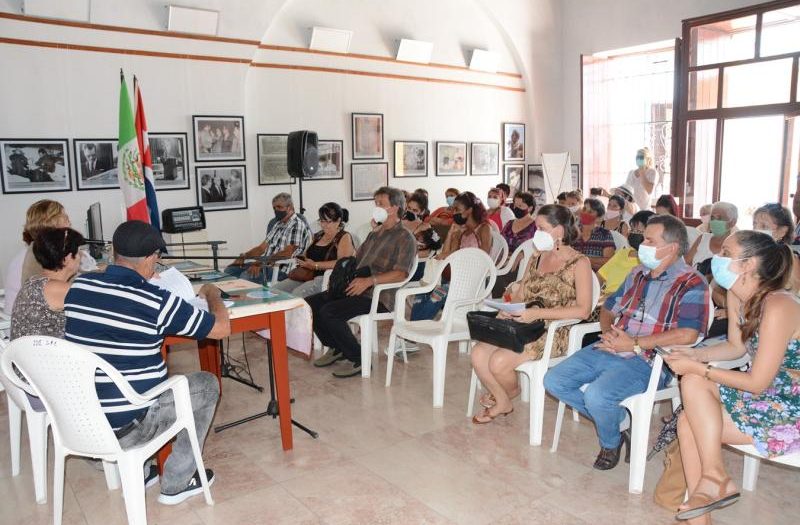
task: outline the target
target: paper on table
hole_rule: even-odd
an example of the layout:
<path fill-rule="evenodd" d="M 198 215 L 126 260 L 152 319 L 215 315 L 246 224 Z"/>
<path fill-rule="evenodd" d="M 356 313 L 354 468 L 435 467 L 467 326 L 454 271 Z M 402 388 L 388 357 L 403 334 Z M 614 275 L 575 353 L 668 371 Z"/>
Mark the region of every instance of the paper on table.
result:
<path fill-rule="evenodd" d="M 188 278 L 175 268 L 170 268 L 158 274 L 160 277 L 150 279 L 150 283 L 160 288 L 168 291 L 186 301 L 192 301 L 196 295 L 191 283 Z"/>
<path fill-rule="evenodd" d="M 483 304 L 488 307 L 501 311 L 512 313 L 516 313 L 524 311 L 526 308 L 525 303 L 509 303 L 502 301 L 488 300 L 484 300 Z"/>
<path fill-rule="evenodd" d="M 207 311 L 209 310 L 207 300 L 198 296 L 186 301 L 191 305 L 201 310 Z M 230 308 L 235 304 L 234 301 L 228 300 L 223 300 L 225 308 Z"/>

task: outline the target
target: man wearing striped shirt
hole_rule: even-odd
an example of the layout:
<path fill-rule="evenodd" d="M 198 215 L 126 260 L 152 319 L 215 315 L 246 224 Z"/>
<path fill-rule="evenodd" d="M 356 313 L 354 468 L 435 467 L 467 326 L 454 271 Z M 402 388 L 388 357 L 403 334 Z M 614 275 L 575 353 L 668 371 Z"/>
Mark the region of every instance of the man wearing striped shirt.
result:
<path fill-rule="evenodd" d="M 137 392 L 142 393 L 167 380 L 166 364 L 160 353 L 165 336 L 178 335 L 200 339 L 226 337 L 230 332 L 229 318 L 218 288 L 206 284 L 198 293 L 207 300 L 210 313 L 198 309 L 176 296 L 149 283 L 160 255 L 165 246 L 160 234 L 148 224 L 140 221 L 128 221 L 119 226 L 112 237 L 116 261 L 103 272 L 87 273 L 76 279 L 65 299 L 66 326 L 64 339 L 84 346 L 106 360 L 120 372 Z M 148 441 L 172 424 L 176 418 L 172 394 L 169 390 L 145 406 L 132 406 L 106 375 L 98 373 L 96 379 L 97 394 L 103 409 L 123 448 L 129 448 Z M 188 437 L 183 431 L 176 439 L 170 456 L 164 466 L 159 501 L 166 504 L 176 504 L 202 491 Z M 219 395 L 217 378 L 205 371 L 187 375 L 198 440 L 202 445 L 214 414 Z M 213 479 L 213 472 L 207 470 L 209 482 Z"/>

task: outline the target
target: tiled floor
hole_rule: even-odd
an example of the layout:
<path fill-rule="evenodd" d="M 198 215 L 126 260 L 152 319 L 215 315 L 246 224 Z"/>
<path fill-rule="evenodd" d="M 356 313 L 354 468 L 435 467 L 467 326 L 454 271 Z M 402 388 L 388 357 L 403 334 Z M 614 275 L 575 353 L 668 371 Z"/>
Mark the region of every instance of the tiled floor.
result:
<path fill-rule="evenodd" d="M 660 458 L 649 462 L 643 496 L 627 493 L 628 470 L 624 464 L 607 473 L 590 468 L 598 448 L 593 429 L 587 422 L 565 424 L 558 453 L 549 453 L 556 404 L 548 399 L 543 447 L 529 447 L 527 405 L 519 402 L 513 415 L 485 426 L 474 426 L 465 416 L 470 360 L 452 348 L 449 358 L 444 409 L 432 409 L 431 354 L 426 350 L 396 365 L 392 388 L 383 387 L 386 358 L 382 355 L 371 380 L 332 378 L 329 369 L 316 369 L 301 359 L 290 357 L 295 419 L 319 432 L 317 441 L 295 428 L 295 450 L 285 453 L 281 450 L 277 421 L 262 419 L 208 437 L 203 455 L 207 466 L 214 469 L 218 478 L 211 490 L 216 504 L 209 508 L 200 497 L 171 508 L 157 504 L 158 486 L 146 491 L 149 524 L 391 524 L 444 523 L 467 524 L 674 524 L 672 515 L 652 503 L 652 491 L 662 470 Z M 740 502 L 715 514 L 715 523 L 757 525 L 794 523 L 800 513 L 800 471 L 763 464 L 757 493 L 746 493 Z M 68 460 L 64 524 L 109 524 L 126 523 L 121 492 L 106 490 L 103 474 L 81 459 Z M 22 475 L 11 478 L 6 407 L 2 402 L 0 420 L 0 524 L 51 524 L 52 507 L 35 504 L 26 435 L 23 431 Z M 224 379 L 224 395 L 217 410 L 215 425 L 263 410 L 268 396 Z M 198 369 L 196 353 L 187 347 L 171 353 L 170 368 L 177 373 Z M 265 385 L 266 361 L 262 344 L 251 338 L 248 343 L 250 360 L 259 383 Z M 726 462 L 735 481 L 741 478 L 742 457 L 726 451 Z"/>

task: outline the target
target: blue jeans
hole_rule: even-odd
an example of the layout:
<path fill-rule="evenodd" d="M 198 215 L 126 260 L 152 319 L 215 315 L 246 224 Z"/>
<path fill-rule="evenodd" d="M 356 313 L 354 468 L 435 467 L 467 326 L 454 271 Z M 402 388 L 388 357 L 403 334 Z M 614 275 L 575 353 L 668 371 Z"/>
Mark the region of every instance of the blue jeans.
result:
<path fill-rule="evenodd" d="M 248 264 L 238 265 L 231 264 L 224 269 L 224 273 L 243 279 L 263 285 L 271 282 L 273 267 L 263 266 L 261 268 L 261 272 L 254 277 L 248 271 L 252 264 L 253 263 L 246 263 Z M 278 280 L 280 281 L 287 278 L 287 274 L 281 270 L 278 275 Z"/>
<path fill-rule="evenodd" d="M 644 392 L 649 382 L 651 367 L 642 357 L 624 357 L 597 349 L 592 344 L 582 349 L 564 361 L 549 370 L 544 379 L 544 387 L 549 393 L 594 421 L 602 448 L 614 449 L 619 446 L 621 437 L 619 428 L 625 417 L 626 410 L 619 403 L 629 396 Z M 668 381 L 668 372 L 662 370 L 658 388 L 662 388 Z M 585 392 L 579 389 L 585 384 L 589 384 Z"/>

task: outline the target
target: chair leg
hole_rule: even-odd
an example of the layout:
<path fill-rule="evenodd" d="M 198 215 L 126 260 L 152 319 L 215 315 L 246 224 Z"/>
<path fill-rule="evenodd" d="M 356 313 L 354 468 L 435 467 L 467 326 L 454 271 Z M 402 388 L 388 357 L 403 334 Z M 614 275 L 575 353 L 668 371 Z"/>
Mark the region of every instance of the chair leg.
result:
<path fill-rule="evenodd" d="M 142 474 L 143 468 L 142 463 L 135 454 L 128 455 L 123 453 L 119 458 L 117 463 L 121 481 L 125 504 L 126 511 L 129 525 L 147 525 L 145 498 L 145 489 Z"/>
<path fill-rule="evenodd" d="M 378 354 L 379 352 L 379 341 L 378 332 L 379 328 L 378 325 L 378 321 L 370 321 L 371 326 L 372 340 L 372 344 L 371 348 L 373 353 Z"/>
<path fill-rule="evenodd" d="M 524 402 L 530 402 L 531 398 L 531 384 L 529 376 L 525 373 L 519 372 L 518 375 L 518 379 L 520 386 L 520 399 Z"/>
<path fill-rule="evenodd" d="M 649 428 L 652 415 L 653 404 L 649 403 L 649 408 L 642 408 L 636 407 L 631 412 L 631 447 L 629 481 L 629 493 L 636 494 L 642 494 L 646 465 L 646 459 L 648 444 L 649 432 Z"/>
<path fill-rule="evenodd" d="M 394 350 L 396 346 L 396 342 L 397 338 L 394 328 L 391 329 L 388 344 L 387 369 L 386 373 L 385 386 L 387 387 L 391 386 L 392 375 L 394 360 Z"/>
<path fill-rule="evenodd" d="M 194 422 L 192 417 L 191 423 L 186 429 L 189 437 L 196 465 L 200 478 L 205 500 L 207 505 L 215 505 L 211 495 L 210 488 L 205 469 L 200 446 L 196 435 L 194 431 L 195 427 Z"/>
<path fill-rule="evenodd" d="M 572 409 L 573 421 L 577 423 L 578 422 L 580 421 L 580 417 L 579 413 L 576 409 Z"/>
<path fill-rule="evenodd" d="M 446 368 L 447 348 L 447 341 L 445 340 L 436 341 L 432 346 L 433 348 L 433 408 L 441 408 L 443 404 Z"/>
<path fill-rule="evenodd" d="M 121 482 L 118 468 L 116 463 L 103 460 L 103 467 L 107 486 L 108 490 L 116 490 L 120 488 Z"/>
<path fill-rule="evenodd" d="M 56 444 L 54 454 L 53 494 L 53 505 L 54 525 L 61 525 L 62 523 L 65 465 L 66 456 L 60 447 Z"/>
<path fill-rule="evenodd" d="M 47 439 L 48 435 L 47 430 L 47 415 L 43 412 L 40 413 L 31 411 L 26 414 L 27 427 L 29 436 L 30 448 L 36 501 L 40 504 L 46 503 L 47 499 Z"/>
<path fill-rule="evenodd" d="M 533 373 L 533 377 L 526 376 L 530 385 L 530 399 L 529 403 L 530 407 L 529 440 L 531 446 L 540 446 L 542 441 L 545 395 L 545 391 L 543 383 L 543 377 L 545 370 L 540 372 L 537 368 Z"/>
<path fill-rule="evenodd" d="M 759 473 L 760 459 L 745 453 L 744 459 L 744 463 L 742 487 L 745 490 L 755 492 Z"/>
<path fill-rule="evenodd" d="M 465 340 L 463 341 L 459 341 L 458 344 L 458 348 L 459 354 L 467 354 L 469 349 L 468 343 L 469 342 Z"/>
<path fill-rule="evenodd" d="M 553 442 L 550 451 L 553 453 L 557 451 L 565 409 L 566 407 L 565 403 L 559 401 L 557 410 L 557 414 L 555 423 L 554 432 Z"/>
<path fill-rule="evenodd" d="M 9 421 L 9 429 L 11 456 L 12 476 L 16 476 L 20 474 L 21 422 L 21 410 L 11 398 L 7 392 L 8 417 Z"/>
<path fill-rule="evenodd" d="M 374 326 L 367 316 L 362 316 L 359 320 L 361 348 L 361 361 L 362 365 L 361 370 L 361 376 L 364 378 L 369 378 L 371 374 L 372 360 L 372 345 L 373 337 L 372 333 Z"/>
<path fill-rule="evenodd" d="M 468 418 L 473 416 L 475 398 L 478 388 L 479 381 L 477 375 L 473 369 L 471 373 L 470 386 L 469 393 L 467 410 L 466 415 Z"/>

